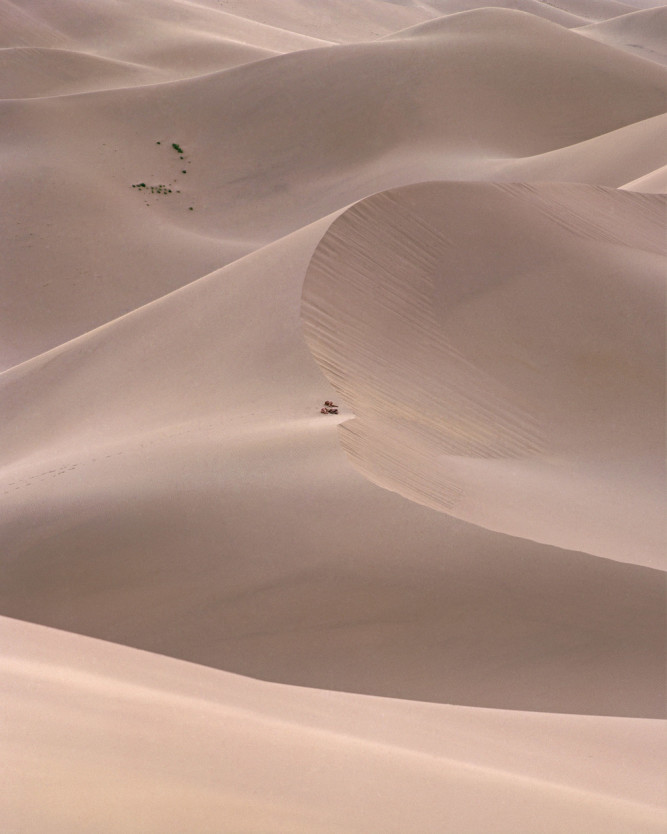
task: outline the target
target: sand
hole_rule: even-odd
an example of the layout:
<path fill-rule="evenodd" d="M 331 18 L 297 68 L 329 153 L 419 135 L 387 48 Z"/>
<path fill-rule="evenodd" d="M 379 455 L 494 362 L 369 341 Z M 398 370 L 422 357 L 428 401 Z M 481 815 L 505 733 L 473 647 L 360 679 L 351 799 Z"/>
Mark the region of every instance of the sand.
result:
<path fill-rule="evenodd" d="M 423 2 L 264 0 L 12 3 L 0 3 L 3 148 L 3 297 L 0 360 L 2 582 L 0 592 L 4 784 L 0 821 L 7 832 L 444 832 L 448 834 L 658 832 L 664 825 L 664 791 L 659 777 L 664 705 L 664 253 L 665 129 L 664 8 L 602 0 L 502 3 L 488 9 L 457 0 Z M 338 415 L 319 414 L 325 398 L 339 402 Z"/>

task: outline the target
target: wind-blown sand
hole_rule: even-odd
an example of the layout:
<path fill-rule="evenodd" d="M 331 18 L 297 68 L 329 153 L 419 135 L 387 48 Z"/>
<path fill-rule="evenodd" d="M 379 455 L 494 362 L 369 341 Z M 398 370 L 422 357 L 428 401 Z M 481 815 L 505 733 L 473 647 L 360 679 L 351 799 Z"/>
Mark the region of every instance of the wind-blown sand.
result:
<path fill-rule="evenodd" d="M 318 247 L 305 281 L 304 312 L 308 344 L 357 418 L 343 424 L 342 443 L 369 478 L 412 499 L 484 527 L 593 554 L 656 567 L 663 565 L 664 547 L 664 198 L 572 184 L 502 185 L 448 183 L 419 185 L 380 194 L 358 203 L 335 222 Z M 519 228 L 523 239 L 518 247 L 512 239 Z"/>
<path fill-rule="evenodd" d="M 449 832 L 456 834 L 661 831 L 660 720 L 664 715 L 664 286 L 665 78 L 658 32 L 666 10 L 601 0 L 504 3 L 488 9 L 453 0 L 406 3 L 365 0 L 84 3 L 0 3 L 4 250 L 0 406 L 3 429 L 0 610 L 4 783 L 0 822 L 7 832 Z M 340 402 L 339 416 L 318 413 L 324 398 Z"/>
<path fill-rule="evenodd" d="M 6 830 L 52 830 L 74 832 L 111 830 L 163 832 L 202 831 L 378 832 L 505 831 L 545 831 L 660 831 L 660 738 L 658 722 L 486 710 L 354 696 L 264 683 L 84 638 L 3 619 L 0 630 L 10 647 L 2 659 L 5 714 L 9 726 L 4 747 L 16 768 L 4 772 Z M 27 814 L 25 796 L 40 797 Z"/>

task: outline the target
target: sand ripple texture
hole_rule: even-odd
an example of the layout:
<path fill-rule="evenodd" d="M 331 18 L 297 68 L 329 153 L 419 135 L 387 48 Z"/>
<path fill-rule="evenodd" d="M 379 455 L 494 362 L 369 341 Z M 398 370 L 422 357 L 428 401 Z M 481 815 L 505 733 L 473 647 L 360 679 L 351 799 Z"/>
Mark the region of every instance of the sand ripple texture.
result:
<path fill-rule="evenodd" d="M 497 184 L 429 183 L 381 193 L 356 204 L 335 221 L 313 255 L 305 282 L 303 312 L 305 335 L 318 362 L 357 417 L 341 425 L 341 441 L 355 465 L 374 481 L 422 503 L 492 529 L 595 554 L 656 567 L 663 565 L 664 355 L 664 197 L 576 184 Z"/>
<path fill-rule="evenodd" d="M 0 340 L 0 743 L 3 786 L 0 831 L 27 834 L 653 834 L 665 830 L 661 734 L 664 724 L 664 194 L 667 189 L 665 9 L 648 0 L 498 0 L 490 5 L 468 0 L 0 0 L 1 269 Z M 339 403 L 338 414 L 320 414 L 324 399 Z"/>

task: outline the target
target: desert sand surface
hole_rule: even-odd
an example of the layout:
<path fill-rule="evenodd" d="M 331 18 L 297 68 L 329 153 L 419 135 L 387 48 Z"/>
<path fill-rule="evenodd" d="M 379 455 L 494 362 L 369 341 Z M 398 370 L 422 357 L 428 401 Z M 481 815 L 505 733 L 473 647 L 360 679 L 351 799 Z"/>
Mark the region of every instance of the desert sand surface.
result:
<path fill-rule="evenodd" d="M 663 6 L 635 12 L 595 24 L 591 24 L 578 28 L 579 33 L 593 39 L 627 51 L 640 57 L 663 65 L 667 64 L 667 49 L 665 42 L 667 31 L 667 8 Z"/>
<path fill-rule="evenodd" d="M 639 834 L 664 831 L 664 406 L 666 91 L 664 8 L 639 0 L 512 0 L 487 7 L 465 0 L 160 0 L 0 1 L 0 102 L 3 143 L 0 524 L 0 605 L 3 792 L 0 828 L 10 834 L 117 832 L 537 834 Z M 339 403 L 338 414 L 320 414 L 324 399 Z"/>
<path fill-rule="evenodd" d="M 345 694 L 266 683 L 86 638 L 1 618 L 0 631 L 8 649 L 3 653 L 2 670 L 7 726 L 4 748 L 13 766 L 3 769 L 5 829 L 85 832 L 101 830 L 146 831 L 320 832 L 489 831 L 603 831 L 624 834 L 629 831 L 660 831 L 661 745 L 659 722 L 480 709 Z M 26 793 L 35 800 L 26 826 Z"/>

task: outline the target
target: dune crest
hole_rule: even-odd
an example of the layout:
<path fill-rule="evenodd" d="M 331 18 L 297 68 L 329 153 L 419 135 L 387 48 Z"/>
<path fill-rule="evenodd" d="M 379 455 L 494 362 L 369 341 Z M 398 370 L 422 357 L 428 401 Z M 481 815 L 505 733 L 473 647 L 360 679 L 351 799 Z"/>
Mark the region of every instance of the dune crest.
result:
<path fill-rule="evenodd" d="M 667 165 L 660 168 L 621 186 L 622 190 L 635 191 L 646 193 L 650 193 L 667 194 Z"/>
<path fill-rule="evenodd" d="M 566 25 L 566 21 L 570 20 L 571 16 L 596 21 L 606 20 L 632 11 L 634 7 L 615 0 L 558 0 L 558 2 L 536 3 L 536 9 L 525 0 L 503 0 L 499 2 L 490 2 L 491 7 L 511 8 L 529 12 L 552 19 L 561 25 Z M 427 0 L 428 6 L 443 14 L 450 14 L 460 11 L 483 7 L 483 3 L 475 0 Z"/>
<path fill-rule="evenodd" d="M 559 546 L 655 567 L 663 565 L 664 285 L 663 198 L 578 185 L 500 185 L 451 183 L 413 186 L 372 197 L 353 206 L 334 222 L 313 256 L 306 279 L 302 311 L 306 338 L 318 362 L 356 416 L 342 427 L 341 441 L 355 464 L 373 480 L 419 502 L 483 526 Z M 414 461 L 413 445 L 428 464 L 428 475 Z"/>
<path fill-rule="evenodd" d="M 338 0 L 0 0 L 0 99 L 3 247 L 0 322 L 0 644 L 3 775 L 0 828 L 12 834 L 342 834 L 565 834 L 658 834 L 662 825 L 658 719 L 665 719 L 665 575 L 660 566 L 664 483 L 664 207 L 667 70 L 655 59 L 664 12 L 644 0 Z"/>
<path fill-rule="evenodd" d="M 0 632 L 9 649 L 0 660 L 3 682 L 3 713 L 11 730 L 2 751 L 15 765 L 6 772 L 2 817 L 8 830 L 82 832 L 119 830 L 140 834 L 181 834 L 185 830 L 279 834 L 323 834 L 336 831 L 362 831 L 366 834 L 399 834 L 416 827 L 425 834 L 442 834 L 442 818 L 453 818 L 468 832 L 483 833 L 488 825 L 487 803 L 494 807 L 494 832 L 529 831 L 537 815 L 559 820 L 543 831 L 588 834 L 593 830 L 624 834 L 629 830 L 650 834 L 660 831 L 660 737 L 658 721 L 504 712 L 368 698 L 262 683 L 154 655 L 1 618 Z M 28 828 L 25 804 L 38 784 L 41 802 L 32 802 Z M 634 766 L 634 781 L 627 780 L 627 766 Z"/>
<path fill-rule="evenodd" d="M 667 65 L 667 46 L 665 42 L 665 34 L 667 30 L 667 7 L 663 6 L 633 12 L 598 23 L 581 27 L 576 31 L 584 36 L 629 52 L 647 60 L 663 65 Z"/>
<path fill-rule="evenodd" d="M 619 185 L 648 172 L 635 152 L 618 182 L 610 177 L 610 151 L 579 152 L 580 144 L 663 114 L 666 88 L 664 70 L 525 13 L 502 9 L 484 9 L 442 18 L 430 34 L 294 52 L 193 78 L 79 95 L 1 102 L 0 111 L 8 124 L 4 202 L 13 209 L 5 219 L 6 260 L 12 276 L 4 288 L 0 367 L 9 367 L 106 322 L 370 194 L 414 182 L 437 179 L 506 179 L 508 167 L 527 159 L 526 175 L 512 170 L 511 179 L 562 178 Z M 535 158 L 561 149 L 562 156 L 532 173 Z M 96 247 L 87 244 L 98 228 L 106 230 Z M 569 162 L 568 148 L 576 155 L 576 165 Z M 651 160 L 652 170 L 665 162 Z M 185 154 L 172 151 L 174 141 Z"/>
<path fill-rule="evenodd" d="M 377 488 L 353 469 L 337 441 L 336 423 L 353 415 L 343 403 L 337 418 L 320 415 L 319 404 L 335 395 L 304 344 L 300 326 L 301 280 L 331 219 L 312 225 L 126 316 L 0 375 L 0 402 L 5 441 L 13 452 L 0 474 L 0 493 L 6 509 L 1 525 L 5 559 L 0 610 L 12 616 L 268 680 L 377 695 L 522 710 L 653 717 L 663 714 L 664 586 L 662 573 L 493 533 Z"/>

